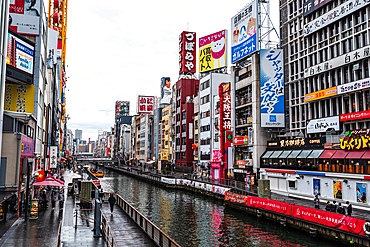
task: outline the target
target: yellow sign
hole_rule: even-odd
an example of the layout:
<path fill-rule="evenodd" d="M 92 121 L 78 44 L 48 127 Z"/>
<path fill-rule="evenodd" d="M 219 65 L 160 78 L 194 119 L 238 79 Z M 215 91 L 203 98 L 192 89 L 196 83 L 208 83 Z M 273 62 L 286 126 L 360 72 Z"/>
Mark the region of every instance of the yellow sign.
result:
<path fill-rule="evenodd" d="M 168 159 L 167 156 L 167 152 L 163 152 L 162 155 L 162 160 L 167 160 Z"/>
<path fill-rule="evenodd" d="M 226 60 L 226 45 L 227 33 L 225 29 L 221 31 L 217 32 L 199 39 L 199 72 L 203 72 L 219 68 L 227 67 Z"/>
<path fill-rule="evenodd" d="M 310 93 L 305 95 L 305 102 L 308 102 L 317 100 L 330 97 L 337 95 L 337 86 L 326 89 Z"/>
<path fill-rule="evenodd" d="M 346 137 L 344 138 L 340 138 L 340 145 L 341 149 L 353 150 L 354 149 L 362 149 L 369 148 L 370 146 L 370 136 L 366 135 L 362 136 L 361 136 L 354 138 L 350 138 Z"/>
<path fill-rule="evenodd" d="M 33 85 L 29 85 L 9 84 L 7 82 L 5 90 L 4 109 L 4 110 L 18 112 L 30 113 L 33 114 L 34 112 L 35 87 Z"/>

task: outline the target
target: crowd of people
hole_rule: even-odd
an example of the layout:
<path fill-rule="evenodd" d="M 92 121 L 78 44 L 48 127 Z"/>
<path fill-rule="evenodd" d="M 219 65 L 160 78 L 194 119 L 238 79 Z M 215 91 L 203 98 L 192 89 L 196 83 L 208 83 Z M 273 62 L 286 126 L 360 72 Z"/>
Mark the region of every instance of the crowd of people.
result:
<path fill-rule="evenodd" d="M 341 202 L 337 203 L 334 199 L 334 201 L 327 201 L 327 203 L 325 209 L 327 211 L 350 216 L 352 215 L 352 204 L 348 201 L 346 201 L 346 207 L 343 206 Z M 317 195 L 314 198 L 314 204 L 316 209 L 320 209 L 319 202 L 320 204 L 320 201 Z M 347 215 L 346 213 L 347 210 Z"/>

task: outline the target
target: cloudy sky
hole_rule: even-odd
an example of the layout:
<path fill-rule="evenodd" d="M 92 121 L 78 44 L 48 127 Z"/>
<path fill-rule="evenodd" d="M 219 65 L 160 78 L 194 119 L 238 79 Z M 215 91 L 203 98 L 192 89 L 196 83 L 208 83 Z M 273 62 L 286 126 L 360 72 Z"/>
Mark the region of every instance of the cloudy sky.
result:
<path fill-rule="evenodd" d="M 68 128 L 73 130 L 78 129 L 83 129 L 83 139 L 96 140 L 98 130 L 109 130 L 114 124 L 114 108 L 116 100 L 130 100 L 130 115 L 136 114 L 137 95 L 160 95 L 160 77 L 170 77 L 173 85 L 178 80 L 178 37 L 182 31 L 191 31 L 197 33 L 197 38 L 225 29 L 229 30 L 230 39 L 231 18 L 251 0 L 234 0 L 229 3 L 217 0 L 209 1 L 190 0 L 186 1 L 162 0 L 153 1 L 91 0 L 87 3 L 83 1 L 69 1 L 68 12 L 67 46 L 66 57 L 66 71 L 68 76 L 66 98 L 67 113 L 69 114 Z M 271 13 L 275 27 L 278 29 L 278 1 L 271 1 Z"/>

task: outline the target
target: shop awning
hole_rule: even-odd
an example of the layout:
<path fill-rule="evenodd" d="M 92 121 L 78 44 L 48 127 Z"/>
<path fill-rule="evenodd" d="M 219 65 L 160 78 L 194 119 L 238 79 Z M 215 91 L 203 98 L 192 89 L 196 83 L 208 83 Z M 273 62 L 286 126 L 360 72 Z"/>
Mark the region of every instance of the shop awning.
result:
<path fill-rule="evenodd" d="M 313 150 L 309 156 L 306 158 L 317 158 L 325 151 L 323 150 Z"/>
<path fill-rule="evenodd" d="M 288 156 L 292 151 L 293 150 L 285 150 L 287 151 L 283 151 L 283 153 L 278 157 L 281 158 L 287 158 Z"/>
<path fill-rule="evenodd" d="M 370 159 L 370 150 L 367 150 L 363 156 L 362 155 L 361 159 Z"/>
<path fill-rule="evenodd" d="M 298 156 L 301 151 L 302 150 L 293 150 L 288 157 L 289 158 L 296 158 Z"/>
<path fill-rule="evenodd" d="M 313 150 L 302 150 L 302 152 L 296 157 L 299 158 L 307 158 L 308 156 L 312 151 Z"/>
<path fill-rule="evenodd" d="M 264 155 L 263 154 L 262 159 L 264 159 L 269 158 L 274 151 L 266 151 Z"/>
<path fill-rule="evenodd" d="M 335 154 L 337 150 L 327 149 L 329 150 L 324 150 L 324 152 L 318 157 L 321 159 L 329 159 Z"/>
<path fill-rule="evenodd" d="M 360 159 L 363 155 L 366 152 L 363 150 L 353 150 L 355 151 L 350 151 L 346 157 L 346 159 Z"/>
<path fill-rule="evenodd" d="M 274 153 L 268 158 L 278 158 L 283 151 L 274 151 Z"/>
<path fill-rule="evenodd" d="M 344 159 L 347 155 L 349 152 L 349 151 L 342 150 L 338 150 L 332 157 L 332 159 Z"/>

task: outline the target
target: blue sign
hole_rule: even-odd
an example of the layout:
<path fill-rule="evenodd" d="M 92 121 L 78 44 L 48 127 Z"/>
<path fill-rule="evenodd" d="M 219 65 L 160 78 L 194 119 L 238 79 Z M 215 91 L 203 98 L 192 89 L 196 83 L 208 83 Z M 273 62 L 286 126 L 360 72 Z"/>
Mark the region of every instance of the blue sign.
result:
<path fill-rule="evenodd" d="M 257 33 L 256 33 L 241 43 L 237 45 L 232 47 L 231 49 L 232 63 L 234 63 L 239 60 L 243 58 L 244 58 L 257 50 Z"/>

